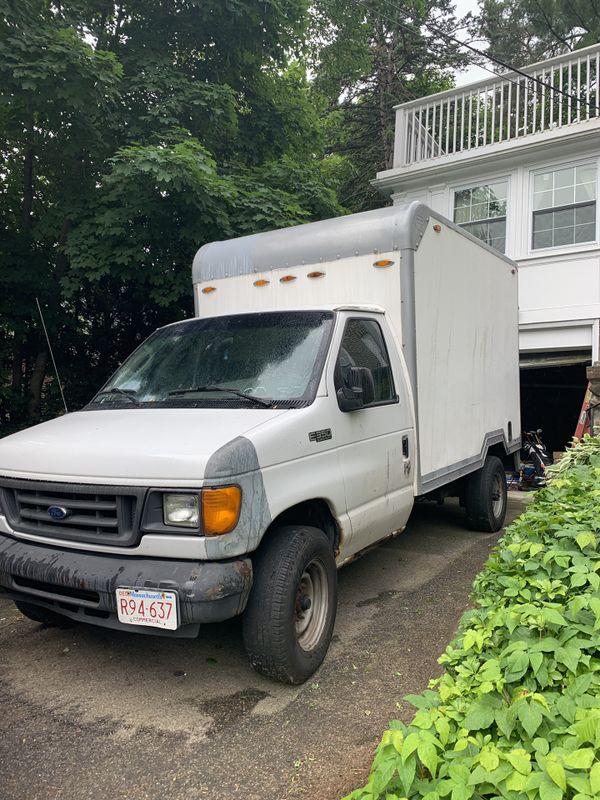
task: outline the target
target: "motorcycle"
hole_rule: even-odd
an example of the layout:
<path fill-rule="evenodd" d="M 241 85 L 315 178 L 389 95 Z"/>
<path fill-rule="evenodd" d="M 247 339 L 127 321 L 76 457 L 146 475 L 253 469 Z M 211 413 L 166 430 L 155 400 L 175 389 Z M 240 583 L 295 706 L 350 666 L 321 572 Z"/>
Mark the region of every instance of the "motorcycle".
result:
<path fill-rule="evenodd" d="M 542 430 L 540 429 L 533 431 L 523 431 L 522 458 L 522 465 L 520 473 L 520 488 L 524 489 L 533 488 L 537 488 L 545 484 L 545 473 L 546 467 L 552 464 L 552 459 L 549 454 L 547 449 L 541 438 Z"/>

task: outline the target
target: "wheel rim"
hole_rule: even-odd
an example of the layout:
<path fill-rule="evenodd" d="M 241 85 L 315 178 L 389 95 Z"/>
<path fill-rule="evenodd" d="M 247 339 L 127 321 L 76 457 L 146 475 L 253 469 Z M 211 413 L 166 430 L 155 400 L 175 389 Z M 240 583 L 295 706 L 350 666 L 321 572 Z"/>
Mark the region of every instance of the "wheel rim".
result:
<path fill-rule="evenodd" d="M 320 560 L 314 559 L 306 567 L 301 577 L 297 590 L 295 608 L 295 626 L 297 641 L 301 648 L 306 651 L 311 651 L 318 645 L 325 628 L 329 603 L 329 591 L 326 571 L 324 566 Z"/>
<path fill-rule="evenodd" d="M 494 477 L 492 485 L 492 509 L 495 519 L 499 519 L 504 511 L 504 505 L 505 501 L 503 475 L 498 472 Z"/>

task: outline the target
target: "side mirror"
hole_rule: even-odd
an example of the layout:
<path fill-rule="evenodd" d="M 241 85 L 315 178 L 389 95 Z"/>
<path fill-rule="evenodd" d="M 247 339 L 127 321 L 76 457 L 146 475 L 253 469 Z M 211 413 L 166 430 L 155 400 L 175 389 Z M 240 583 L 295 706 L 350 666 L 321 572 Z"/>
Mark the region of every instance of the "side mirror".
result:
<path fill-rule="evenodd" d="M 349 367 L 349 380 L 350 386 L 345 385 L 339 388 L 336 394 L 339 407 L 341 411 L 346 412 L 357 410 L 373 402 L 374 398 L 374 381 L 371 371 L 365 367 Z"/>

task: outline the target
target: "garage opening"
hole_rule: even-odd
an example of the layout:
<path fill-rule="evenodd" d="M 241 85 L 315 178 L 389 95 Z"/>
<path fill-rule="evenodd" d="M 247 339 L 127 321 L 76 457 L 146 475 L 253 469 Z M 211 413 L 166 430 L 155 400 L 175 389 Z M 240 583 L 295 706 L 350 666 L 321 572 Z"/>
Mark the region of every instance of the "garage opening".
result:
<path fill-rule="evenodd" d="M 521 417 L 523 430 L 543 429 L 542 438 L 550 454 L 564 450 L 574 434 L 587 385 L 586 366 L 591 364 L 591 350 L 539 353 L 522 353 L 520 359 Z"/>

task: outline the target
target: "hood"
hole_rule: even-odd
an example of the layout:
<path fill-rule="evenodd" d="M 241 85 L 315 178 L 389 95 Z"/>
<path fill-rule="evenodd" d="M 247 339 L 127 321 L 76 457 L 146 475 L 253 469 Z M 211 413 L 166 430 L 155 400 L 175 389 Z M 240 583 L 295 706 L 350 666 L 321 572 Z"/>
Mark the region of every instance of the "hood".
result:
<path fill-rule="evenodd" d="M 91 482 L 121 485 L 197 485 L 202 481 L 206 464 L 211 455 L 230 441 L 286 412 L 282 410 L 208 408 L 204 409 L 168 409 L 130 408 L 74 412 L 0 439 L 0 476 L 45 480 Z"/>

